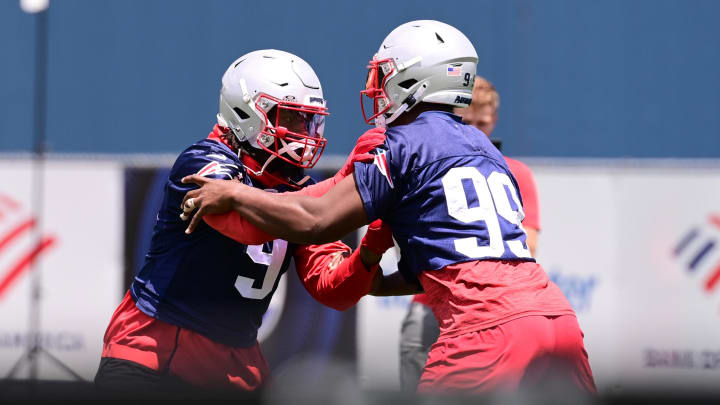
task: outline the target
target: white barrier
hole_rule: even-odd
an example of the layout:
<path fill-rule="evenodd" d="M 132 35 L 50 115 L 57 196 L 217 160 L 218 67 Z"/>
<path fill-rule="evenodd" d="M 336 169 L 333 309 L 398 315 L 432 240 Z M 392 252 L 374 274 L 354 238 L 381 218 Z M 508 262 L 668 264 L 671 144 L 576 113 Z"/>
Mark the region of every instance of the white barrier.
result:
<path fill-rule="evenodd" d="M 40 346 L 82 377 L 89 380 L 95 375 L 99 361 L 103 334 L 113 310 L 121 298 L 123 227 L 123 189 L 122 166 L 116 162 L 50 161 L 45 164 L 42 212 L 33 213 L 33 165 L 28 159 L 0 160 L 0 305 L 0 378 L 5 378 L 34 342 L 39 341 Z M 72 379 L 71 375 L 44 353 L 36 355 L 39 379 Z M 40 275 L 40 329 L 30 337 L 31 287 L 34 274 Z M 14 378 L 27 378 L 30 370 L 29 362 L 21 361 Z"/>
<path fill-rule="evenodd" d="M 556 167 L 549 165 L 533 166 L 539 188 L 543 230 L 540 237 L 538 259 L 563 289 L 576 308 L 599 389 L 659 387 L 667 389 L 695 389 L 720 391 L 720 284 L 708 285 L 720 269 L 720 246 L 710 244 L 720 240 L 720 222 L 711 219 L 720 211 L 720 169 L 713 167 L 690 167 L 680 164 L 612 168 L 592 166 Z M 682 243 L 695 229 L 697 233 L 683 248 Z"/>
<path fill-rule="evenodd" d="M 690 162 L 646 162 L 639 166 L 621 162 L 525 160 L 535 173 L 539 191 L 542 225 L 537 258 L 576 308 L 599 389 L 604 392 L 643 387 L 720 390 L 720 214 L 720 164 L 695 165 Z M 32 162 L 28 159 L 0 159 L 0 303 L 0 378 L 5 376 L 35 338 L 50 352 L 85 379 L 91 379 L 97 367 L 104 328 L 122 293 L 123 249 L 123 162 L 115 160 L 56 159 L 48 161 L 45 168 L 44 208 L 38 224 L 32 225 Z M 357 314 L 358 369 L 363 386 L 369 389 L 398 389 L 398 336 L 409 298 L 365 298 L 360 301 Z M 42 276 L 41 329 L 37 337 L 28 337 L 32 261 L 39 264 Z M 41 353 L 39 360 L 40 379 L 66 379 L 70 376 Z M 382 260 L 387 271 L 392 271 L 394 259 L 388 256 Z M 17 377 L 26 377 L 29 369 L 25 364 Z"/>

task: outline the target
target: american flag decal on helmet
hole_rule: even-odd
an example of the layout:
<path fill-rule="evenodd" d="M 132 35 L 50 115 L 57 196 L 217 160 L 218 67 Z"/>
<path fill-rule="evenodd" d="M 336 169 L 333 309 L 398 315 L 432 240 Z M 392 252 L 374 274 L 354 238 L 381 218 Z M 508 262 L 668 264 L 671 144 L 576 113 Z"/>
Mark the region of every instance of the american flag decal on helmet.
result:
<path fill-rule="evenodd" d="M 389 167 L 387 161 L 387 156 L 386 158 L 387 152 L 384 150 L 379 150 L 379 152 L 375 155 L 373 163 L 377 166 L 381 173 L 387 180 L 391 188 L 394 188 L 393 182 L 391 177 L 389 173 Z"/>
<path fill-rule="evenodd" d="M 221 175 L 226 176 L 230 179 L 234 178 L 233 177 L 233 173 L 239 171 L 238 166 L 231 164 L 220 163 L 215 161 L 207 164 L 196 173 L 202 176 L 208 177 L 212 175 Z"/>

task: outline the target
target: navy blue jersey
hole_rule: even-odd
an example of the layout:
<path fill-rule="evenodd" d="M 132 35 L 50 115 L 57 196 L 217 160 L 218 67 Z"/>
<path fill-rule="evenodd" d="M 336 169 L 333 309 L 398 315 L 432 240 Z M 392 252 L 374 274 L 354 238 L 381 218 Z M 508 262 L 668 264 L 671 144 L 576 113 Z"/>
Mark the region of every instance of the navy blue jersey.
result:
<path fill-rule="evenodd" d="M 520 223 L 524 216 L 517 184 L 504 159 L 485 134 L 472 126 L 463 124 L 458 116 L 449 113 L 433 111 L 421 113 L 411 124 L 387 128 L 385 145 L 375 151 L 376 155 L 373 163 L 355 163 L 355 178 L 369 221 L 380 218 L 389 224 L 401 251 L 399 269 L 408 280 L 415 281 L 420 271 L 441 269 L 450 264 L 479 259 L 492 259 L 534 261 L 526 245 L 526 234 Z"/>
<path fill-rule="evenodd" d="M 196 188 L 196 184 L 183 184 L 179 181 L 185 176 L 197 173 L 211 178 L 224 179 L 238 178 L 246 184 L 252 185 L 237 154 L 220 142 L 206 139 L 196 143 L 181 153 L 172 168 L 164 190 L 164 196 L 154 229 L 150 247 L 143 266 L 137 273 L 130 290 L 138 308 L 146 314 L 162 321 L 196 331 L 217 342 L 236 347 L 246 347 L 255 344 L 258 329 L 281 275 L 287 270 L 294 248 L 282 239 L 260 245 L 244 245 L 224 236 L 202 221 L 190 236 L 184 233 L 188 223 L 180 219 L 182 201 L 186 192 Z"/>

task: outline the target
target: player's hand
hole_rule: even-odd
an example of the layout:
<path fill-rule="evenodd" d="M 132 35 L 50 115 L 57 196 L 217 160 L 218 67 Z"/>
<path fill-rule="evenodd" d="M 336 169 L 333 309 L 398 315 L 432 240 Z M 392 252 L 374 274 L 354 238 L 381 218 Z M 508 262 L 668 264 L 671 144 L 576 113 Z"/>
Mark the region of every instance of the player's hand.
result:
<path fill-rule="evenodd" d="M 226 180 L 212 179 L 196 174 L 184 177 L 181 181 L 183 183 L 194 183 L 201 187 L 187 192 L 184 197 L 181 206 L 182 212 L 180 216 L 183 222 L 192 216 L 192 218 L 185 232 L 187 234 L 193 232 L 204 216 L 208 214 L 217 214 L 226 212 L 232 210 L 233 199 L 233 195 L 239 188 L 248 187 L 236 180 Z M 196 210 L 194 215 L 191 213 Z"/>
<path fill-rule="evenodd" d="M 354 148 L 348 157 L 343 167 L 339 170 L 335 176 L 338 181 L 347 176 L 354 171 L 354 162 L 366 162 L 374 160 L 374 155 L 370 153 L 373 150 L 384 143 L 386 138 L 385 133 L 385 128 L 376 128 L 369 129 L 369 130 L 359 137 Z"/>

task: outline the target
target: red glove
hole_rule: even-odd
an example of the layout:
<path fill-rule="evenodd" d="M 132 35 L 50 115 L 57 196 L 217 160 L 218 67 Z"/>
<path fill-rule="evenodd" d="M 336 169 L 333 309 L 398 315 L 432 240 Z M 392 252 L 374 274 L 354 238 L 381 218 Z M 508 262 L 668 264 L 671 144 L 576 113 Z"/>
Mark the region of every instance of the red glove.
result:
<path fill-rule="evenodd" d="M 339 241 L 323 245 L 298 245 L 294 255 L 297 271 L 301 281 L 306 289 L 316 300 L 325 305 L 340 311 L 346 310 L 354 305 L 371 290 L 378 266 L 374 265 L 370 270 L 365 267 L 357 250 L 347 257 L 343 257 L 350 249 Z"/>
<path fill-rule="evenodd" d="M 376 274 L 379 269 L 378 263 L 367 269 L 360 256 L 360 249 L 356 249 L 349 257 L 342 257 L 342 253 L 349 251 L 348 247 L 340 242 L 334 242 L 329 244 L 319 245 L 297 245 L 294 255 L 297 271 L 300 279 L 307 290 L 315 299 L 325 305 L 338 310 L 345 310 L 356 304 L 359 299 L 371 291 Z M 368 226 L 368 231 L 360 244 L 379 256 L 394 245 L 390 228 L 378 219 Z"/>
<path fill-rule="evenodd" d="M 348 157 L 343 167 L 336 173 L 335 177 L 336 183 L 354 171 L 354 163 L 372 161 L 374 158 L 374 154 L 368 153 L 384 143 L 386 138 L 385 133 L 385 128 L 380 128 L 376 127 L 369 130 L 359 137 L 354 148 Z"/>
<path fill-rule="evenodd" d="M 368 225 L 367 232 L 359 245 L 366 248 L 379 256 L 383 254 L 388 249 L 394 246 L 394 242 L 392 238 L 392 232 L 390 226 L 378 219 Z"/>

